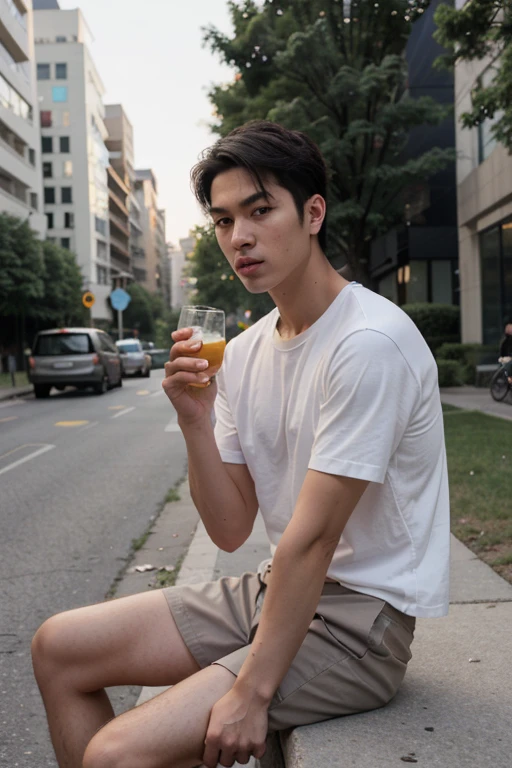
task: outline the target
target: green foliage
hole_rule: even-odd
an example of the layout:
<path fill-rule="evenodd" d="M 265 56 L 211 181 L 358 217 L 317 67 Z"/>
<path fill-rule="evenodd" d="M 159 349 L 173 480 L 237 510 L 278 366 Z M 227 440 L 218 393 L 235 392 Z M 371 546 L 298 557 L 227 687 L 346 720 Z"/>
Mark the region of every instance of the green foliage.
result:
<path fill-rule="evenodd" d="M 457 362 L 461 368 L 461 372 L 464 383 L 469 384 L 475 384 L 476 365 L 492 362 L 496 362 L 497 356 L 497 351 L 495 347 L 478 344 L 444 343 L 436 351 L 436 358 L 438 362 L 448 360 Z"/>
<path fill-rule="evenodd" d="M 36 310 L 38 302 L 43 299 L 45 287 L 44 280 L 45 269 L 41 246 L 27 222 L 2 212 L 0 218 L 0 316 L 17 315 L 21 313 L 30 313 Z"/>
<path fill-rule="evenodd" d="M 153 307 L 158 305 L 148 290 L 138 283 L 133 282 L 125 289 L 132 298 L 127 308 L 123 312 L 123 325 L 125 329 L 131 331 L 136 330 L 142 338 L 146 337 L 149 341 L 153 339 L 155 331 L 155 326 L 153 312 Z"/>
<path fill-rule="evenodd" d="M 446 343 L 460 341 L 460 309 L 456 306 L 445 304 L 414 303 L 400 307 L 415 323 L 425 339 L 431 350 L 434 354 L 440 346 Z"/>
<path fill-rule="evenodd" d="M 70 325 L 83 326 L 89 324 L 89 312 L 81 303 L 83 278 L 74 254 L 68 250 L 48 241 L 43 241 L 42 247 L 45 270 L 44 279 L 44 298 L 35 308 L 33 315 L 38 318 L 40 328 Z"/>
<path fill-rule="evenodd" d="M 252 314 L 251 321 L 257 320 L 274 308 L 274 304 L 267 293 L 261 294 L 252 294 L 247 291 L 229 265 L 217 243 L 213 227 L 199 227 L 195 229 L 196 246 L 192 257 L 190 261 L 189 274 L 197 279 L 195 286 L 194 303 L 217 307 L 224 310 L 226 314 L 235 313 L 239 310 L 250 310 Z"/>
<path fill-rule="evenodd" d="M 464 374 L 461 366 L 456 360 L 437 360 L 439 376 L 439 386 L 443 387 L 460 386 L 464 384 Z"/>
<path fill-rule="evenodd" d="M 328 255 L 340 266 L 348 260 L 355 276 L 363 280 L 367 241 L 386 231 L 404 217 L 404 188 L 411 183 L 429 178 L 454 159 L 454 151 L 434 149 L 417 158 L 407 158 L 408 134 L 413 127 L 439 123 L 447 114 L 445 108 L 429 98 L 414 100 L 407 96 L 407 76 L 404 52 L 411 25 L 429 5 L 428 0 L 382 0 L 378 4 L 358 0 L 280 0 L 278 6 L 268 0 L 262 4 L 247 0 L 228 3 L 235 33 L 230 38 L 212 27 L 205 29 L 205 42 L 226 62 L 238 70 L 234 82 L 213 87 L 209 96 L 215 106 L 217 121 L 213 128 L 222 136 L 248 120 L 266 118 L 305 132 L 319 144 L 330 170 Z"/>
<path fill-rule="evenodd" d="M 436 11 L 435 19 L 438 27 L 435 37 L 448 51 L 445 55 L 440 57 L 436 63 L 438 67 L 453 66 L 456 62 L 478 60 L 488 57 L 493 61 L 493 71 L 494 77 L 491 84 L 484 88 L 479 82 L 472 93 L 472 111 L 461 114 L 462 125 L 467 128 L 477 126 L 487 119 L 497 118 L 492 130 L 494 137 L 512 153 L 512 5 L 509 0 L 472 0 L 458 10 L 446 4 L 441 4 Z"/>

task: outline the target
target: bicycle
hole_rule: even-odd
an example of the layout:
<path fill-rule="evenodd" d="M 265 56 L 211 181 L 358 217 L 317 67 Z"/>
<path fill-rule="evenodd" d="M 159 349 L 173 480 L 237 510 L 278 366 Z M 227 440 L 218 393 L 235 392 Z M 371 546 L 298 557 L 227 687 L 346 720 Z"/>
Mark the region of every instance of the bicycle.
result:
<path fill-rule="evenodd" d="M 492 397 L 495 401 L 500 402 L 504 400 L 509 392 L 512 392 L 512 385 L 509 380 L 511 376 L 508 364 L 504 363 L 494 374 L 490 383 L 490 392 Z"/>

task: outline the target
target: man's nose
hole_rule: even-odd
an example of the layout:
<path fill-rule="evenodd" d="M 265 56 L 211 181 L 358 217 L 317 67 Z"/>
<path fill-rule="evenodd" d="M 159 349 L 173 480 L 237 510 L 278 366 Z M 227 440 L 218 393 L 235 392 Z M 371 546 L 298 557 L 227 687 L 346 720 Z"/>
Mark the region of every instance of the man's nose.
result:
<path fill-rule="evenodd" d="M 234 223 L 232 234 L 232 245 L 236 250 L 240 250 L 252 247 L 255 243 L 255 239 L 250 226 L 249 222 L 243 220 L 239 220 Z"/>

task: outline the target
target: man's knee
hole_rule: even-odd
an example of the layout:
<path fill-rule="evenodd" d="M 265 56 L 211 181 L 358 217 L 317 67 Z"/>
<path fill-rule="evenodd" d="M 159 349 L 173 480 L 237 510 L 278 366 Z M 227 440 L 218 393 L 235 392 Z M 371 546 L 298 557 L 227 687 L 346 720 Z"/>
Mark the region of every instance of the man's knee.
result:
<path fill-rule="evenodd" d="M 66 666 L 69 662 L 70 646 L 71 639 L 69 630 L 72 622 L 68 611 L 54 616 L 45 621 L 36 632 L 33 638 L 31 648 L 34 671 L 38 679 L 46 673 L 54 675 L 57 668 Z"/>
<path fill-rule="evenodd" d="M 92 739 L 86 749 L 83 760 L 83 768 L 124 768 L 130 768 L 132 763 L 130 761 L 132 756 L 126 754 L 122 741 L 111 732 L 107 738 L 105 729 L 101 729 Z"/>

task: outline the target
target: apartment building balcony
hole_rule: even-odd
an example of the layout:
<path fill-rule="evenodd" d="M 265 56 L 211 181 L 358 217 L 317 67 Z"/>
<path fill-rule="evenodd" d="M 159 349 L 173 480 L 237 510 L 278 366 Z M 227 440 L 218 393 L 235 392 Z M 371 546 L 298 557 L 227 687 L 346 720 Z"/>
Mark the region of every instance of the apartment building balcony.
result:
<path fill-rule="evenodd" d="M 147 273 L 145 269 L 143 269 L 134 266 L 133 269 L 133 275 L 136 282 L 141 283 L 145 283 L 147 278 Z"/>
<path fill-rule="evenodd" d="M 117 208 L 117 215 L 123 215 L 127 218 L 129 217 L 129 213 L 127 207 L 117 194 L 109 187 L 108 189 L 109 203 L 109 210 L 115 213 Z"/>
<path fill-rule="evenodd" d="M 133 262 L 138 264 L 139 268 L 146 260 L 145 253 L 144 249 L 136 246 L 131 246 L 130 250 Z"/>
<path fill-rule="evenodd" d="M 110 224 L 119 230 L 126 238 L 130 238 L 130 231 L 129 226 L 128 219 L 120 216 L 109 210 L 109 218 Z M 116 233 L 114 231 L 114 236 Z"/>
<path fill-rule="evenodd" d="M 115 257 L 122 261 L 125 265 L 130 263 L 131 259 L 131 255 L 126 243 L 111 234 L 110 239 L 111 259 L 115 252 Z"/>
<path fill-rule="evenodd" d="M 0 0 L 0 41 L 17 62 L 28 61 L 30 49 L 27 28 L 27 12 L 20 12 L 20 7 L 24 8 L 24 3 L 18 3 L 13 0 Z"/>

